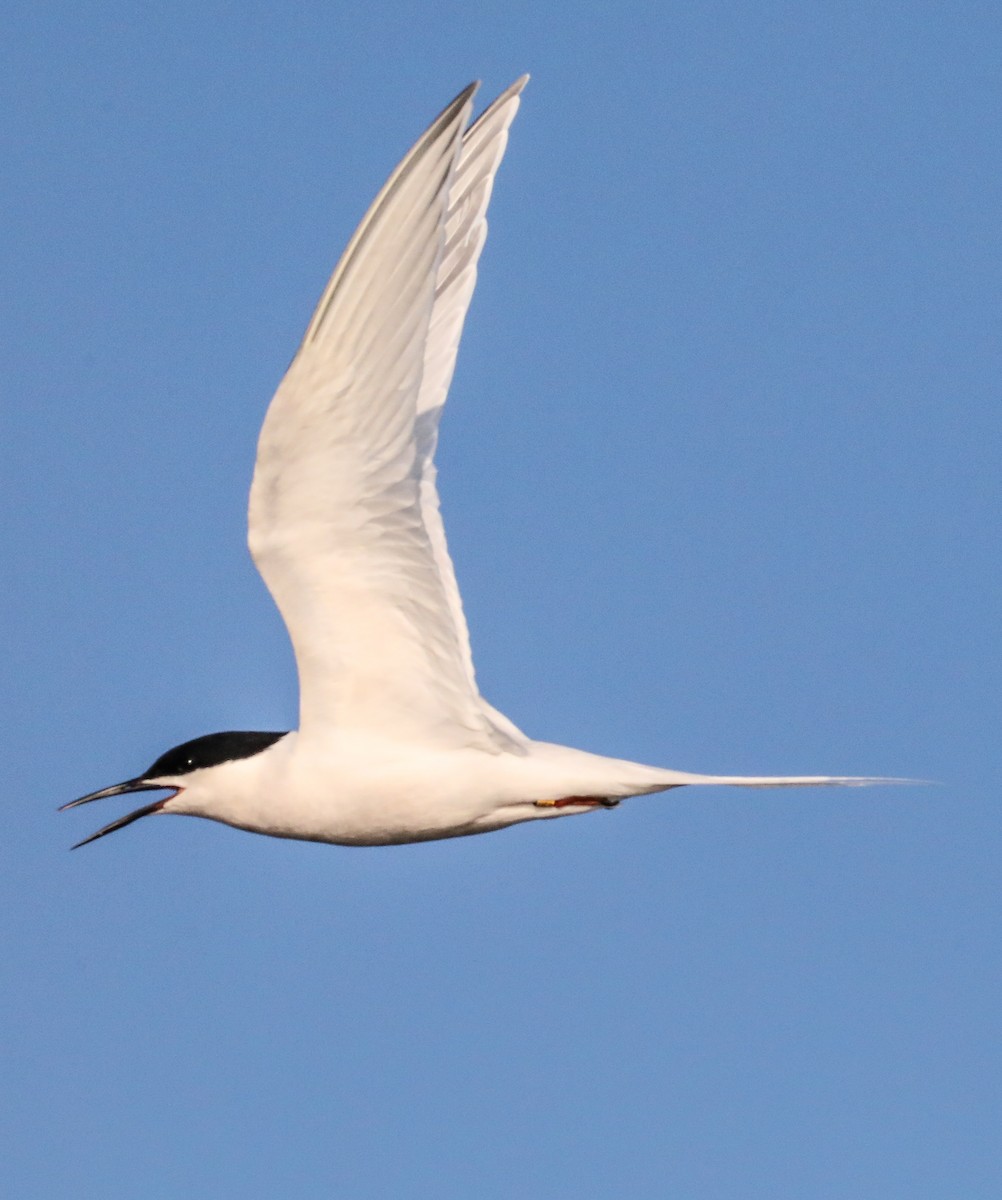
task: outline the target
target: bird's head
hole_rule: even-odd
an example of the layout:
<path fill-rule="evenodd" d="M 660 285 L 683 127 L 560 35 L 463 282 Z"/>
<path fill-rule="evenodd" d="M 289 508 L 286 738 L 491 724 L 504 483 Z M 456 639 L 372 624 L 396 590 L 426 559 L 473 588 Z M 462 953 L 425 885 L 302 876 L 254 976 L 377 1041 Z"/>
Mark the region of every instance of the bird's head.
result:
<path fill-rule="evenodd" d="M 181 793 L 211 787 L 227 764 L 257 755 L 285 736 L 285 732 L 231 731 L 205 735 L 172 748 L 162 755 L 145 771 L 135 778 L 95 791 L 61 806 L 62 811 L 97 800 L 138 792 L 167 790 L 171 793 L 110 823 L 75 845 L 74 849 L 92 842 L 145 816 L 162 811 Z M 180 811 L 199 811 L 186 805 Z"/>

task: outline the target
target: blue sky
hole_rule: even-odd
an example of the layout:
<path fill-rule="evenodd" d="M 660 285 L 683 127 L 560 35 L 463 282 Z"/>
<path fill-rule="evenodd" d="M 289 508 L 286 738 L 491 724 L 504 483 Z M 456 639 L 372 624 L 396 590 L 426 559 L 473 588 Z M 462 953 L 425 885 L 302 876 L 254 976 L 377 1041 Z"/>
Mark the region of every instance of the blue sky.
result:
<path fill-rule="evenodd" d="M 124 4 L 18 6 L 8 14 L 0 64 L 4 281 L 0 373 L 3 468 L 5 824 L 0 900 L 6 981 L 0 991 L 5 1191 L 19 1197 L 415 1197 L 996 1198 L 1002 1190 L 999 745 L 1000 13 L 995 4 L 872 3 L 232 5 L 207 1 L 148 11 Z M 292 726 L 296 677 L 284 630 L 244 550 L 245 504 L 259 422 L 337 255 L 386 174 L 435 113 L 472 77 L 484 78 L 484 102 L 526 69 L 533 74 L 494 196 L 491 234 L 442 434 L 443 506 L 485 693 L 532 735 L 699 772 L 887 772 L 940 780 L 938 786 L 864 791 L 680 792 L 628 802 L 614 812 L 422 847 L 358 850 L 272 841 L 196 820 L 148 821 L 71 856 L 66 848 L 119 809 L 55 816 L 57 803 L 136 773 L 172 744 L 214 729 Z"/>

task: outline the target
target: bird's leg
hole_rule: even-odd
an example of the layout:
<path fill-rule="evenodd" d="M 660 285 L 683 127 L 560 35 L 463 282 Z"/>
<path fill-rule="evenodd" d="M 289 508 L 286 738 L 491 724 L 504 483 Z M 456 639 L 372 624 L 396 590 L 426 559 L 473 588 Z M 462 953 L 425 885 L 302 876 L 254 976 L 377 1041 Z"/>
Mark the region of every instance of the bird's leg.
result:
<path fill-rule="evenodd" d="M 582 796 L 571 796 L 557 799 L 538 800 L 534 802 L 536 807 L 546 807 L 559 808 L 571 806 L 601 806 L 607 808 L 615 808 L 620 802 L 617 798 Z"/>

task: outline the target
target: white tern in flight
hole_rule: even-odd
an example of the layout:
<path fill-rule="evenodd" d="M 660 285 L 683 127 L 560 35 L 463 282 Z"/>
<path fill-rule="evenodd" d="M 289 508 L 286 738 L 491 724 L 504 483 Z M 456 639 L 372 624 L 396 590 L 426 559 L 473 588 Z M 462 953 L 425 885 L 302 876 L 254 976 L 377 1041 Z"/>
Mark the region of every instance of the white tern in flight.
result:
<path fill-rule="evenodd" d="M 249 503 L 249 550 L 286 623 L 295 653 L 301 687 L 298 731 L 212 733 L 171 749 L 135 778 L 88 794 L 63 807 L 145 790 L 170 793 L 112 822 L 78 844 L 84 845 L 149 814 L 191 814 L 267 835 L 349 845 L 393 844 L 482 833 L 519 823 L 612 808 L 625 797 L 690 785 L 772 786 L 881 783 L 876 779 L 819 776 L 769 777 L 694 774 L 610 758 L 531 739 L 479 695 L 468 633 L 439 510 L 434 459 L 439 424 L 485 239 L 488 201 L 527 76 L 522 77 L 470 124 L 475 85 L 469 86 L 444 110 L 395 169 L 355 232 L 318 303 L 305 336 L 269 407 L 261 432 Z"/>

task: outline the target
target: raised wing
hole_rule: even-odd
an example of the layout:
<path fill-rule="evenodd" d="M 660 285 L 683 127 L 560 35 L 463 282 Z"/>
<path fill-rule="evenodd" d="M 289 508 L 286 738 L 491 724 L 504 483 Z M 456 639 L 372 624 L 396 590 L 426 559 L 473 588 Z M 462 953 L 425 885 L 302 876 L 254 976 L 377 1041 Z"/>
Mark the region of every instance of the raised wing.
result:
<path fill-rule="evenodd" d="M 508 144 L 508 130 L 517 112 L 521 92 L 530 78 L 525 74 L 500 95 L 464 134 L 462 149 L 450 190 L 444 251 L 438 270 L 434 307 L 429 329 L 423 376 L 417 404 L 416 434 L 421 476 L 420 496 L 423 517 L 455 629 L 470 689 L 477 692 L 470 640 L 455 572 L 447 547 L 436 484 L 437 474 L 433 459 L 437 444 L 439 423 L 455 367 L 458 348 L 477 277 L 477 264 L 488 232 L 486 215 L 496 173 Z M 503 736 L 523 745 L 526 736 L 507 718 L 480 697 L 480 703 L 491 725 Z"/>
<path fill-rule="evenodd" d="M 435 745 L 475 745 L 498 751 L 511 747 L 510 736 L 491 716 L 476 692 L 461 610 L 435 504 L 436 527 L 429 532 L 427 482 L 434 442 L 433 424 L 417 420 L 424 379 L 435 376 L 444 397 L 463 319 L 446 260 L 447 244 L 455 245 L 464 281 L 476 262 L 450 232 L 466 221 L 452 203 L 475 86 L 471 85 L 442 113 L 395 170 L 353 236 L 318 305 L 299 350 L 270 405 L 261 433 L 250 501 L 249 540 L 252 555 L 286 622 L 296 655 L 300 681 L 300 726 L 303 733 L 321 735 L 335 727 Z M 443 302 L 453 347 L 426 370 L 428 352 L 440 344 L 430 331 Z M 482 210 L 472 224 L 483 228 Z"/>

